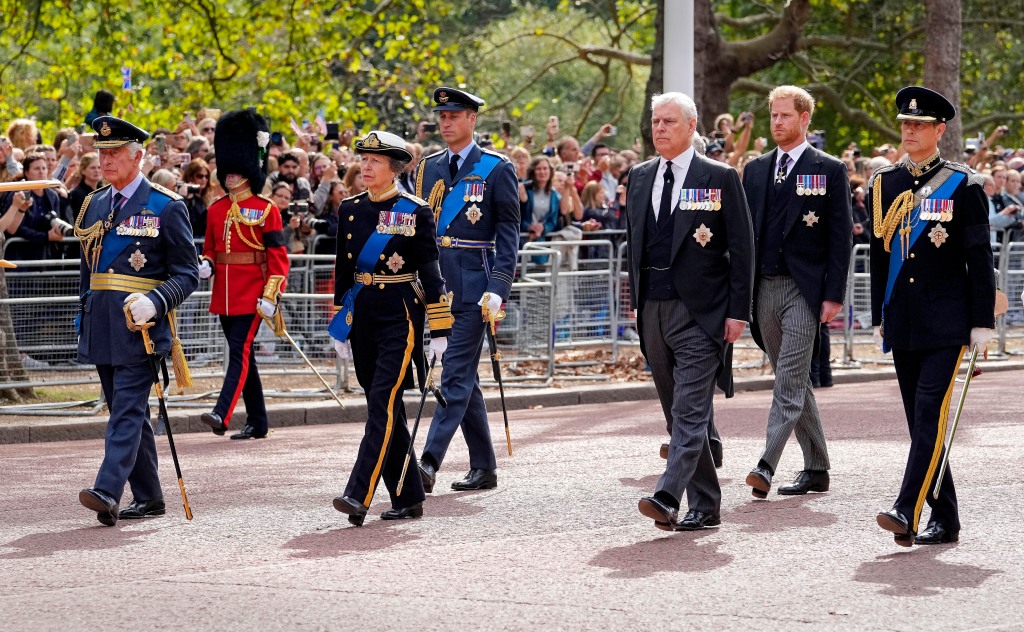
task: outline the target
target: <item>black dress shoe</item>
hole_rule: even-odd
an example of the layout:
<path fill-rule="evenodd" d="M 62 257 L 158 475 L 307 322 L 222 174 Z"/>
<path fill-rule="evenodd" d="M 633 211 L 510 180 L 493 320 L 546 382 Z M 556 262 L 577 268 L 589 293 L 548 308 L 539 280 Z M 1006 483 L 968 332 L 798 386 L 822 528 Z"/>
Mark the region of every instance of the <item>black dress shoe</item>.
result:
<path fill-rule="evenodd" d="M 87 488 L 80 491 L 79 498 L 80 503 L 87 508 L 96 512 L 98 521 L 107 526 L 114 526 L 118 520 L 119 512 L 119 504 L 112 496 L 101 490 L 93 488 Z"/>
<path fill-rule="evenodd" d="M 709 440 L 712 458 L 716 469 L 721 468 L 723 463 L 723 451 L 722 442 L 714 439 Z"/>
<path fill-rule="evenodd" d="M 422 503 L 418 503 L 414 505 L 403 509 L 392 508 L 385 511 L 381 514 L 381 520 L 396 520 L 422 517 L 423 513 Z"/>
<path fill-rule="evenodd" d="M 428 462 L 421 460 L 419 464 L 419 470 L 422 484 L 425 493 L 432 493 L 433 488 L 436 480 L 436 468 Z"/>
<path fill-rule="evenodd" d="M 227 428 L 220 416 L 215 413 L 204 413 L 200 416 L 200 420 L 205 424 L 210 427 L 214 434 L 218 436 L 223 436 L 226 432 Z"/>
<path fill-rule="evenodd" d="M 243 430 L 230 436 L 230 439 L 234 440 L 257 439 L 267 438 L 267 431 L 263 431 L 262 433 L 257 433 L 252 425 L 246 425 Z"/>
<path fill-rule="evenodd" d="M 333 506 L 337 511 L 348 514 L 348 521 L 355 526 L 360 526 L 363 524 L 368 508 L 358 501 L 352 498 L 345 496 L 339 496 L 333 499 Z"/>
<path fill-rule="evenodd" d="M 954 531 L 946 529 L 942 523 L 935 521 L 930 521 L 924 531 L 923 531 L 914 538 L 914 544 L 924 545 L 945 544 L 959 541 L 959 530 Z"/>
<path fill-rule="evenodd" d="M 746 477 L 746 484 L 752 487 L 752 495 L 757 498 L 762 499 L 766 498 L 771 488 L 772 480 L 772 473 L 765 468 L 758 466 L 753 469 Z"/>
<path fill-rule="evenodd" d="M 890 510 L 879 513 L 876 517 L 877 524 L 882 528 L 895 534 L 895 543 L 901 546 L 909 547 L 913 545 L 915 533 L 910 529 L 909 522 L 905 516 L 894 508 Z"/>
<path fill-rule="evenodd" d="M 720 525 L 721 521 L 720 516 L 709 514 L 694 510 L 690 510 L 686 514 L 683 519 L 678 522 L 676 529 L 686 531 L 697 530 Z"/>
<path fill-rule="evenodd" d="M 497 487 L 497 479 L 496 470 L 476 469 L 471 469 L 463 480 L 452 483 L 451 488 L 457 491 L 462 491 L 492 489 Z"/>
<path fill-rule="evenodd" d="M 656 527 L 663 530 L 673 530 L 676 524 L 678 516 L 678 510 L 664 503 L 654 496 L 641 498 L 638 504 L 638 509 L 642 515 L 654 520 Z"/>
<path fill-rule="evenodd" d="M 163 498 L 151 499 L 153 500 L 143 501 L 133 500 L 127 507 L 119 512 L 119 519 L 140 519 L 145 517 L 160 516 L 165 515 L 165 504 Z"/>
<path fill-rule="evenodd" d="M 792 484 L 781 486 L 778 490 L 778 494 L 783 495 L 801 495 L 810 492 L 828 492 L 830 485 L 830 480 L 829 473 L 825 471 L 803 470 L 798 473 Z"/>
<path fill-rule="evenodd" d="M 669 443 L 662 443 L 659 451 L 659 455 L 661 459 L 667 460 L 669 451 Z"/>

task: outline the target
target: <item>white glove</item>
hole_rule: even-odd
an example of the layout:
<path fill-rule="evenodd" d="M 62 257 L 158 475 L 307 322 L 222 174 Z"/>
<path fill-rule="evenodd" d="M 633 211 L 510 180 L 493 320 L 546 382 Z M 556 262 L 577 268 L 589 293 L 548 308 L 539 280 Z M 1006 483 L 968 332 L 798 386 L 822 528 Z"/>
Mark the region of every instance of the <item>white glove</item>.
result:
<path fill-rule="evenodd" d="M 269 300 L 260 297 L 257 301 L 257 306 L 258 308 L 266 318 L 273 318 L 277 310 L 277 305 Z"/>
<path fill-rule="evenodd" d="M 431 361 L 435 358 L 442 359 L 448 345 L 446 337 L 433 338 L 432 336 L 429 344 L 429 348 L 431 353 Z"/>
<path fill-rule="evenodd" d="M 880 350 L 884 349 L 883 348 L 883 337 L 881 333 L 881 327 L 876 325 L 873 329 L 872 338 L 873 341 Z"/>
<path fill-rule="evenodd" d="M 352 359 L 352 352 L 350 343 L 347 341 L 340 341 L 332 338 L 336 352 L 339 358 L 347 361 Z"/>
<path fill-rule="evenodd" d="M 143 325 L 157 315 L 157 310 L 152 300 L 140 293 L 131 293 L 124 301 L 126 305 L 132 299 L 137 299 L 131 304 L 130 309 L 134 323 L 137 325 Z"/>
<path fill-rule="evenodd" d="M 487 305 L 488 309 L 492 315 L 497 314 L 501 307 L 502 301 L 501 297 L 495 293 L 486 293 L 487 299 Z M 477 304 L 482 307 L 484 304 L 484 297 L 483 295 Z"/>
<path fill-rule="evenodd" d="M 200 263 L 198 269 L 200 279 L 209 279 L 213 274 L 213 270 L 208 259 L 203 259 Z"/>
<path fill-rule="evenodd" d="M 981 353 L 987 352 L 987 347 L 989 343 L 993 338 L 995 333 L 995 329 L 981 328 L 972 328 L 970 332 L 970 347 L 972 348 L 977 347 Z"/>

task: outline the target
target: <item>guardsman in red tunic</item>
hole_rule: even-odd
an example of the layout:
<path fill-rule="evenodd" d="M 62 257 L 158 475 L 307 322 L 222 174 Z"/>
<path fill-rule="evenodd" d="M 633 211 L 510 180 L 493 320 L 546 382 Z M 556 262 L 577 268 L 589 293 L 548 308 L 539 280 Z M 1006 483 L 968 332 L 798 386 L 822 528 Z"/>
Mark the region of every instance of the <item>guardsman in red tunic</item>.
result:
<path fill-rule="evenodd" d="M 213 277 L 210 312 L 218 315 L 228 342 L 229 360 L 224 383 L 213 412 L 201 414 L 201 420 L 220 436 L 226 432 L 239 396 L 244 400 L 247 416 L 246 425 L 230 439 L 266 438 L 268 431 L 268 420 L 261 382 L 252 350 L 253 342 L 263 318 L 256 312 L 260 311 L 269 319 L 280 318 L 277 305 L 289 271 L 289 263 L 283 234 L 280 210 L 269 199 L 253 193 L 262 190 L 267 177 L 266 164 L 269 128 L 264 118 L 249 109 L 225 113 L 216 125 L 215 147 L 218 157 L 218 177 L 227 195 L 215 201 L 208 209 L 205 241 L 199 269 L 202 279 Z"/>

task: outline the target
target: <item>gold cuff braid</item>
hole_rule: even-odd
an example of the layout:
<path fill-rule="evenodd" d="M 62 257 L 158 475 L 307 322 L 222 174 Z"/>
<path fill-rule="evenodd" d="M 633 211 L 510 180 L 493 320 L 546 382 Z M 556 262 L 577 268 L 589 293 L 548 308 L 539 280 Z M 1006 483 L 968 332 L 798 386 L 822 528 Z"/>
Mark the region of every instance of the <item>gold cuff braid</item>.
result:
<path fill-rule="evenodd" d="M 285 281 L 285 277 L 280 275 L 273 275 L 268 278 L 261 297 L 276 304 L 279 300 L 280 296 L 282 292 L 281 288 Z"/>
<path fill-rule="evenodd" d="M 454 323 L 454 318 L 451 313 L 449 300 L 447 295 L 441 294 L 437 303 L 426 304 L 426 308 L 429 330 L 434 331 L 445 329 L 450 329 Z"/>

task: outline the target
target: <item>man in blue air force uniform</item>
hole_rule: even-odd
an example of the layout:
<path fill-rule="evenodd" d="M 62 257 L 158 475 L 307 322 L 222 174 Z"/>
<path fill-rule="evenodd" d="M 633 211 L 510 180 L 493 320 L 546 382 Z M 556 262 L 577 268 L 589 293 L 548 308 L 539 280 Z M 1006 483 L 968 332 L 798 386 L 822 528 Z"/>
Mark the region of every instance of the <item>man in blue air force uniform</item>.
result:
<path fill-rule="evenodd" d="M 436 409 L 419 465 L 425 491 L 431 493 L 438 470 L 457 428 L 461 427 L 469 449 L 471 470 L 463 480 L 454 482 L 451 488 L 457 491 L 496 488 L 496 462 L 477 371 L 484 338 L 484 316 L 496 313 L 509 295 L 517 258 L 520 219 L 517 181 L 514 168 L 505 156 L 480 148 L 472 138 L 481 99 L 464 91 L 442 86 L 434 91 L 435 110 L 439 117 L 439 132 L 449 147 L 420 161 L 415 191 L 435 212 L 441 271 L 452 298 L 450 307 L 455 321 L 444 358 L 441 389 L 448 407 Z"/>
<path fill-rule="evenodd" d="M 149 331 L 158 356 L 170 356 L 172 336 L 169 314 L 198 287 L 198 269 L 188 212 L 179 195 L 150 182 L 140 173 L 139 167 L 148 133 L 125 121 L 105 115 L 93 121 L 103 176 L 109 184 L 86 197 L 74 227 L 82 247 L 78 361 L 96 366 L 110 414 L 106 432 L 104 457 L 93 487 L 81 490 L 78 498 L 84 506 L 96 512 L 99 522 L 112 527 L 119 518 L 139 518 L 164 514 L 165 508 L 157 470 L 157 456 L 148 401 L 154 378 L 141 333 L 128 330 L 123 306 L 131 300 L 130 314 L 135 324 L 156 323 Z M 119 512 L 119 505 L 126 481 L 131 487 L 134 502 Z"/>

